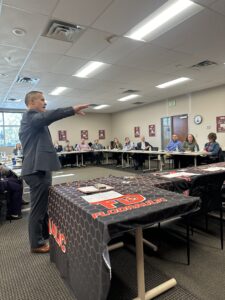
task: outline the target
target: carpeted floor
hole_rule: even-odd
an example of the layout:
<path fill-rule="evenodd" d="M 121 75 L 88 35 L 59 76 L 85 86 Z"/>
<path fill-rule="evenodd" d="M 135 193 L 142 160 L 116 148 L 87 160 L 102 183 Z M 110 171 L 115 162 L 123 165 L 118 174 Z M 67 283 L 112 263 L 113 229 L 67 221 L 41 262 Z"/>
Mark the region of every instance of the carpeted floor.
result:
<path fill-rule="evenodd" d="M 210 220 L 209 226 L 210 230 L 209 233 L 196 229 L 191 239 L 191 266 L 186 266 L 186 248 L 184 230 L 180 222 L 164 224 L 161 229 L 153 228 L 144 231 L 145 237 L 150 240 L 159 245 L 159 250 L 156 254 L 151 249 L 145 247 L 145 272 L 147 289 L 155 286 L 170 278 L 175 277 L 178 283 L 176 287 L 154 299 L 163 300 L 195 300 L 199 299 L 204 300 L 225 300 L 225 251 L 220 250 L 218 223 L 216 220 Z M 27 220 L 28 212 L 24 212 L 24 218 L 11 223 L 7 222 L 0 226 L 0 300 L 74 300 L 69 290 L 61 278 L 54 264 L 50 263 L 48 254 L 44 255 L 31 254 L 29 250 L 27 227 Z M 126 247 L 111 252 L 110 254 L 113 274 L 111 288 L 108 300 L 129 300 L 136 296 L 136 279 L 134 238 L 130 236 L 125 236 Z M 98 177 L 103 176 L 107 176 L 105 168 L 92 168 L 90 173 L 90 169 L 74 170 L 76 174 L 76 178 L 83 179 L 92 176 Z M 111 174 L 116 175 L 117 171 L 110 171 Z M 63 173 L 71 172 L 71 170 L 67 170 Z M 118 171 L 118 175 L 121 175 L 121 171 Z"/>

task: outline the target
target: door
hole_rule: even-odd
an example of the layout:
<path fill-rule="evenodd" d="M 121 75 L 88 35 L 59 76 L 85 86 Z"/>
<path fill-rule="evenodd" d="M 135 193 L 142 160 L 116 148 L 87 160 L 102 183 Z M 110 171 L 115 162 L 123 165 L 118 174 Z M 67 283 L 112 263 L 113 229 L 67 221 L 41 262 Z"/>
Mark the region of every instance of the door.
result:
<path fill-rule="evenodd" d="M 183 114 L 185 115 L 181 115 L 168 117 L 161 118 L 161 141 L 162 149 L 165 149 L 171 139 L 172 134 L 177 134 L 180 141 L 184 141 L 188 134 L 188 116 L 187 114 Z"/>
<path fill-rule="evenodd" d="M 188 115 L 186 114 L 184 115 L 172 116 L 171 118 L 172 130 L 172 134 L 177 134 L 179 139 L 179 140 L 183 142 L 186 138 L 188 134 Z"/>

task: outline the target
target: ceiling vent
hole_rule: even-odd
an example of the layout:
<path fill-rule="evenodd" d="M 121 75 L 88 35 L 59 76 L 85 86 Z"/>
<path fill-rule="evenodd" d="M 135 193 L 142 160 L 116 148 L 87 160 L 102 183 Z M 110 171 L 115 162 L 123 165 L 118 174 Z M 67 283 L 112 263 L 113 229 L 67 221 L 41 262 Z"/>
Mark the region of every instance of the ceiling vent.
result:
<path fill-rule="evenodd" d="M 202 68 L 214 65 L 217 65 L 217 63 L 209 60 L 205 60 L 201 62 L 199 62 L 199 63 L 192 66 L 190 67 L 193 68 Z"/>
<path fill-rule="evenodd" d="M 128 89 L 130 90 L 126 90 L 122 93 L 125 94 L 129 94 L 136 93 L 134 94 L 141 92 L 138 90 Z"/>
<path fill-rule="evenodd" d="M 13 103 L 17 102 L 21 102 L 22 100 L 23 99 L 9 98 L 8 97 L 7 102 L 15 102 Z"/>
<path fill-rule="evenodd" d="M 131 104 L 137 105 L 140 105 L 146 103 L 144 102 L 135 102 Z"/>
<path fill-rule="evenodd" d="M 85 29 L 85 27 L 79 25 L 75 25 L 67 23 L 62 22 L 57 20 L 52 20 L 54 21 L 51 21 L 48 27 L 44 33 L 43 36 L 45 36 L 49 38 L 55 39 L 68 42 L 73 42 L 77 40 L 83 32 Z"/>
<path fill-rule="evenodd" d="M 18 76 L 18 79 L 17 77 L 16 83 L 24 83 L 32 85 L 34 85 L 38 83 L 40 79 L 38 78 L 34 78 L 22 76 Z"/>

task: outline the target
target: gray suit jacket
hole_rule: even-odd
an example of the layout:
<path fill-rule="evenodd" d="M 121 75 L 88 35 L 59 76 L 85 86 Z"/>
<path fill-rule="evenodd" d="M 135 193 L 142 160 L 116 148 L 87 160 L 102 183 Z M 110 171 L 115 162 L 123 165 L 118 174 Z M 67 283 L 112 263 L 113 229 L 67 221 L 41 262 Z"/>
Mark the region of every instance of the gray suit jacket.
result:
<path fill-rule="evenodd" d="M 56 121 L 73 115 L 75 114 L 74 110 L 71 106 L 67 108 L 62 108 L 54 110 L 50 110 L 45 112 L 40 112 L 31 109 L 26 111 L 23 115 L 19 132 L 19 137 L 22 145 L 24 158 L 22 168 L 22 176 L 32 174 L 38 171 L 52 171 L 59 170 L 61 166 L 57 155 L 47 126 Z"/>

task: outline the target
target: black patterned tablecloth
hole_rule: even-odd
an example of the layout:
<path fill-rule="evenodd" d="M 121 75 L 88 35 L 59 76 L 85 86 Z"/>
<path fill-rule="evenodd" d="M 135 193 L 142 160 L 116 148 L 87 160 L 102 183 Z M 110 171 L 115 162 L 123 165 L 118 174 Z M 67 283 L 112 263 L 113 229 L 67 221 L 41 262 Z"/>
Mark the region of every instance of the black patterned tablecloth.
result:
<path fill-rule="evenodd" d="M 156 187 L 176 192 L 181 193 L 187 194 L 191 186 L 194 179 L 198 176 L 204 175 L 205 176 L 217 173 L 222 175 L 225 171 L 225 162 L 216 163 L 212 164 L 196 166 L 197 167 L 191 167 L 183 169 L 179 169 L 167 171 L 150 173 L 146 173 L 142 176 L 145 176 L 146 180 L 149 180 L 149 184 L 151 184 Z M 175 177 L 168 178 L 167 175 L 172 175 L 175 174 L 179 176 Z"/>
<path fill-rule="evenodd" d="M 199 203 L 199 198 L 188 197 L 155 187 L 153 186 L 153 182 L 143 176 L 131 177 L 117 177 L 109 176 L 111 177 L 79 182 L 79 181 L 68 184 L 57 185 L 51 188 L 49 200 L 49 220 L 51 252 L 50 253 L 51 261 L 55 262 L 61 274 L 72 289 L 77 300 L 106 300 L 110 284 L 111 272 L 110 261 L 107 248 L 109 241 L 114 237 L 126 231 L 134 229 L 138 226 L 144 227 L 170 218 L 189 213 L 198 209 Z M 92 204 L 82 199 L 83 194 L 77 190 L 78 187 L 95 184 L 96 183 L 103 183 L 114 187 L 114 191 L 124 195 L 115 199 Z"/>

